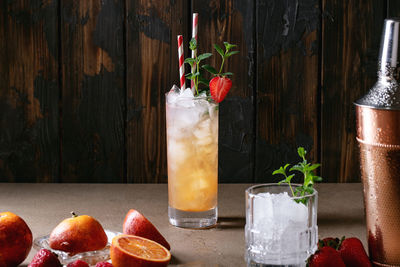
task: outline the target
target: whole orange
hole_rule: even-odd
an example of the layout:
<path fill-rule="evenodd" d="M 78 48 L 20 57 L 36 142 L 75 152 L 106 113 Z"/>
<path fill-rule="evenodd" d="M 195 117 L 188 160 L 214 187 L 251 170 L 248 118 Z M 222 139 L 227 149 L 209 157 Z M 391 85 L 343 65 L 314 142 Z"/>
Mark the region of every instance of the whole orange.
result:
<path fill-rule="evenodd" d="M 9 212 L 2 212 L 0 215 L 0 267 L 13 267 L 17 266 L 24 261 L 29 253 L 32 246 L 32 233 L 28 226 L 22 218 L 13 213 Z"/>
<path fill-rule="evenodd" d="M 54 228 L 50 235 L 49 244 L 52 249 L 68 252 L 73 255 L 78 253 L 103 249 L 107 245 L 108 239 L 103 228 L 99 222 L 91 216 L 86 215 L 76 216 L 73 212 L 73 217 L 64 220 Z"/>

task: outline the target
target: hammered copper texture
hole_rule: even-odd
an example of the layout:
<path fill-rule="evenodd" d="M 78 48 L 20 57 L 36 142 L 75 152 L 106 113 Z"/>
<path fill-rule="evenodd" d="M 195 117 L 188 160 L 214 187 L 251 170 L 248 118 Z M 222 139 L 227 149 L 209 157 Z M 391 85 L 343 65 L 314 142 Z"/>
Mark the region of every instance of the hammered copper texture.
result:
<path fill-rule="evenodd" d="M 360 145 L 360 154 L 361 174 L 364 187 L 364 198 L 368 235 L 369 255 L 376 266 L 400 266 L 400 247 L 399 243 L 400 233 L 400 111 L 392 110 L 375 109 L 366 107 L 356 106 L 357 120 L 357 139 Z"/>

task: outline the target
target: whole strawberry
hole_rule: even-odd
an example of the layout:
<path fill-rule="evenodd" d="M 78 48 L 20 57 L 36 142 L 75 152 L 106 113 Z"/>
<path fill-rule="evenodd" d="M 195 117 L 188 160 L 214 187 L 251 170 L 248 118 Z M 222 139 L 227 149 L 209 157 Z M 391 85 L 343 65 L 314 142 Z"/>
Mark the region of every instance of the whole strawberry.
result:
<path fill-rule="evenodd" d="M 346 265 L 346 266 L 357 267 L 372 267 L 371 263 L 361 242 L 358 238 L 353 237 L 351 238 L 344 239 L 339 249 L 339 252 L 342 258 Z"/>
<path fill-rule="evenodd" d="M 34 257 L 32 261 L 28 266 L 29 267 L 62 267 L 62 266 L 56 255 L 54 254 L 50 251 L 46 249 L 40 249 Z"/>
<path fill-rule="evenodd" d="M 110 263 L 106 262 L 100 262 L 98 263 L 97 263 L 95 267 L 112 267 L 114 266 Z"/>
<path fill-rule="evenodd" d="M 331 247 L 327 246 L 323 247 L 310 257 L 308 263 L 310 267 L 346 267 L 346 266 L 341 257 L 338 251 Z"/>
<path fill-rule="evenodd" d="M 67 267 L 89 267 L 89 266 L 86 262 L 79 260 L 77 260 L 73 262 L 68 264 Z"/>

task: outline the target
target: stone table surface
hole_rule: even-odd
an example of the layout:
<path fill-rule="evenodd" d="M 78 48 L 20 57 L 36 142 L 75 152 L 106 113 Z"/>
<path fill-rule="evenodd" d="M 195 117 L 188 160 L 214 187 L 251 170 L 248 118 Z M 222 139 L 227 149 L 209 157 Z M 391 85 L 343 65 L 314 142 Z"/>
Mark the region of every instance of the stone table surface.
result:
<path fill-rule="evenodd" d="M 52 229 L 62 220 L 70 216 L 71 211 L 81 214 L 91 215 L 101 222 L 104 228 L 115 231 L 122 231 L 122 225 L 125 215 L 129 209 L 135 209 L 143 213 L 159 230 L 171 244 L 171 252 L 173 256 L 170 266 L 245 266 L 244 257 L 245 191 L 251 184 L 219 184 L 219 221 L 216 227 L 204 230 L 191 230 L 174 227 L 169 224 L 167 214 L 168 193 L 166 184 L 34 184 L 0 183 L 0 211 L 10 211 L 22 217 L 32 230 L 34 238 L 49 234 Z M 358 183 L 352 184 L 320 184 L 316 186 L 319 194 L 318 216 L 319 237 L 335 236 L 357 236 L 366 246 L 366 233 L 362 195 L 362 185 Z M 31 260 L 36 250 L 32 249 L 28 257 L 22 266 L 26 266 Z"/>

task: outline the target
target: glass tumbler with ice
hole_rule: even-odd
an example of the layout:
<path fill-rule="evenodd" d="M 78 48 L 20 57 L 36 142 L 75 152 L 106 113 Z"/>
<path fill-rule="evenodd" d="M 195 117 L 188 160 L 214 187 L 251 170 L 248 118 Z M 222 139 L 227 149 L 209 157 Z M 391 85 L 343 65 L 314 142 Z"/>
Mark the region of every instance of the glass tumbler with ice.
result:
<path fill-rule="evenodd" d="M 317 214 L 317 192 L 316 190 L 311 194 L 300 197 L 293 197 L 289 185 L 267 184 L 262 184 L 251 187 L 246 190 L 246 221 L 245 232 L 246 248 L 245 255 L 247 266 L 257 267 L 266 266 L 306 266 L 306 259 L 316 251 L 318 239 Z"/>
<path fill-rule="evenodd" d="M 182 91 L 175 86 L 166 95 L 167 152 L 168 172 L 168 192 L 169 204 L 168 213 L 170 223 L 175 226 L 189 228 L 202 228 L 215 225 L 217 221 L 217 198 L 218 176 L 218 104 L 204 94 L 194 96 L 190 88 Z"/>

